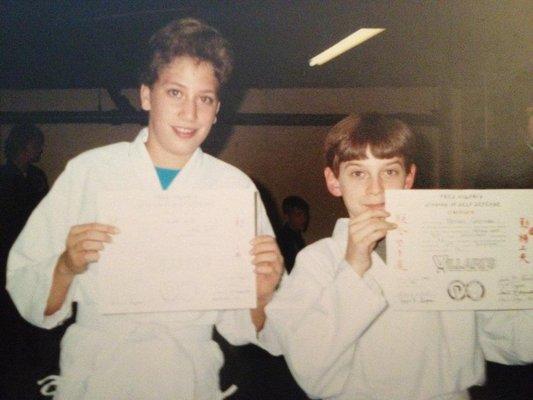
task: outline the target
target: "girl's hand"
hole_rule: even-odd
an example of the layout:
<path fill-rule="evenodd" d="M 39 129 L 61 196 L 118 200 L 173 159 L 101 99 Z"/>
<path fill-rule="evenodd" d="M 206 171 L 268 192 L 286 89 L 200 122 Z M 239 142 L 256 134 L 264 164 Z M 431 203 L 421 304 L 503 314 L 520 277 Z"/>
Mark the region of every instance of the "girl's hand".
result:
<path fill-rule="evenodd" d="M 116 234 L 120 231 L 114 226 L 97 223 L 76 225 L 71 228 L 67 237 L 66 244 L 66 249 L 62 256 L 64 261 L 61 273 L 70 274 L 79 274 L 86 271 L 89 263 L 98 261 L 100 256 L 100 252 L 104 247 L 104 243 L 110 243 L 112 240 L 111 235 Z"/>

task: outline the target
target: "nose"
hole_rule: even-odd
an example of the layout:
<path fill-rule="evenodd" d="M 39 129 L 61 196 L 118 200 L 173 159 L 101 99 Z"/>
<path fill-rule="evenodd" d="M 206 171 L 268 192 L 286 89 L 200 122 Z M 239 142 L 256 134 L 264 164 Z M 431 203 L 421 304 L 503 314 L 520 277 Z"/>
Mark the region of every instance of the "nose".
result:
<path fill-rule="evenodd" d="M 372 177 L 368 185 L 367 190 L 368 194 L 376 195 L 382 193 L 384 189 L 383 190 L 383 185 L 380 177 Z"/>
<path fill-rule="evenodd" d="M 182 107 L 180 109 L 180 115 L 183 119 L 192 121 L 196 120 L 197 116 L 197 107 L 196 102 L 192 99 L 188 98 L 182 103 Z"/>

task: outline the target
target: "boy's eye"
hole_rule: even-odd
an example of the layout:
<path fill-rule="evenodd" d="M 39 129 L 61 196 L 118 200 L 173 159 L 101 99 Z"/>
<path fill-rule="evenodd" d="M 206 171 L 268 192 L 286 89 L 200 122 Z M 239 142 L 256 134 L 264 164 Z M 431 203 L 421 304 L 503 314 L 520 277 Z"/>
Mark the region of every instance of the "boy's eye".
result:
<path fill-rule="evenodd" d="M 398 175 L 398 171 L 395 169 L 387 169 L 385 172 L 387 176 L 394 176 Z"/>
<path fill-rule="evenodd" d="M 364 177 L 365 173 L 364 171 L 358 170 L 354 170 L 350 172 L 350 175 L 357 178 L 361 178 Z"/>

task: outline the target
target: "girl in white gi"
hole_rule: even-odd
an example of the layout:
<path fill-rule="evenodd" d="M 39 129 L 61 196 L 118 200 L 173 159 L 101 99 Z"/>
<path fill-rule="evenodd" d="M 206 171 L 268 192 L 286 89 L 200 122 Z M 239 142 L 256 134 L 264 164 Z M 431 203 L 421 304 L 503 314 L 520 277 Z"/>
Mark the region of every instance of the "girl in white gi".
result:
<path fill-rule="evenodd" d="M 524 363 L 533 361 L 533 316 L 531 312 L 475 312 L 469 311 L 423 312 L 396 311 L 389 309 L 379 286 L 385 270 L 383 239 L 395 225 L 386 221 L 389 214 L 385 209 L 384 189 L 410 189 L 414 183 L 416 168 L 413 163 L 414 137 L 408 127 L 400 121 L 375 113 L 349 116 L 332 128 L 325 141 L 325 179 L 329 193 L 343 199 L 350 218 L 337 221 L 332 237 L 321 240 L 305 248 L 297 257 L 295 267 L 267 308 L 267 325 L 275 331 L 279 341 L 278 351 L 283 353 L 297 382 L 313 398 L 345 400 L 376 399 L 385 400 L 468 399 L 468 387 L 484 383 L 486 359 L 501 363 Z"/>
<path fill-rule="evenodd" d="M 97 194 L 103 190 L 143 189 L 156 192 L 162 190 L 155 167 L 177 174 L 167 190 L 185 186 L 199 190 L 207 188 L 253 188 L 251 180 L 239 170 L 202 152 L 199 147 L 206 138 L 220 108 L 219 91 L 228 78 L 233 65 L 227 43 L 216 30 L 196 20 L 187 19 L 172 22 L 153 36 L 150 42 L 151 56 L 144 71 L 140 92 L 142 108 L 149 112 L 149 124 L 132 143 L 119 143 L 89 151 L 71 160 L 49 194 L 37 208 L 11 251 L 8 266 L 7 287 L 20 313 L 33 324 L 47 329 L 58 325 L 70 315 L 72 302 L 78 302 L 76 323 L 69 328 L 61 344 L 60 375 L 55 399 L 196 399 L 223 399 L 219 386 L 218 374 L 223 361 L 218 345 L 211 340 L 213 325 L 232 344 L 255 342 L 264 322 L 264 308 L 279 280 L 283 269 L 281 257 L 264 210 L 259 219 L 260 236 L 254 238 L 251 247 L 257 278 L 258 307 L 252 310 L 100 315 L 96 302 L 96 268 L 91 265 L 98 260 L 100 252 L 121 228 L 95 222 Z M 161 240 L 172 240 L 161 231 Z M 131 257 L 136 257 L 135 249 L 131 249 Z"/>

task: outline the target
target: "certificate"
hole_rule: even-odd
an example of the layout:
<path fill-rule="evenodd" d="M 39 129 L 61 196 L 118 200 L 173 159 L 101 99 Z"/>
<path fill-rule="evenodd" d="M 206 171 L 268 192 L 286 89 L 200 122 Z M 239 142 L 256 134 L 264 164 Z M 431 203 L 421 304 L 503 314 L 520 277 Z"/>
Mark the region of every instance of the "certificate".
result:
<path fill-rule="evenodd" d="M 397 223 L 399 227 L 386 235 L 387 253 L 387 272 L 383 288 L 386 297 L 392 307 L 401 309 L 422 310 L 480 310 L 503 309 L 533 309 L 533 247 L 531 243 L 533 231 L 533 190 L 388 190 L 386 194 L 386 208 L 391 214 L 389 221 Z"/>
<path fill-rule="evenodd" d="M 140 191 L 111 191 L 99 193 L 98 202 L 98 221 L 118 227 L 120 231 L 101 253 L 100 261 L 96 264 L 98 280 L 98 304 L 101 313 L 155 312 L 166 311 L 252 308 L 256 306 L 255 274 L 251 262 L 250 241 L 255 235 L 255 192 L 251 190 L 186 190 L 171 194 L 165 192 L 156 194 Z"/>

